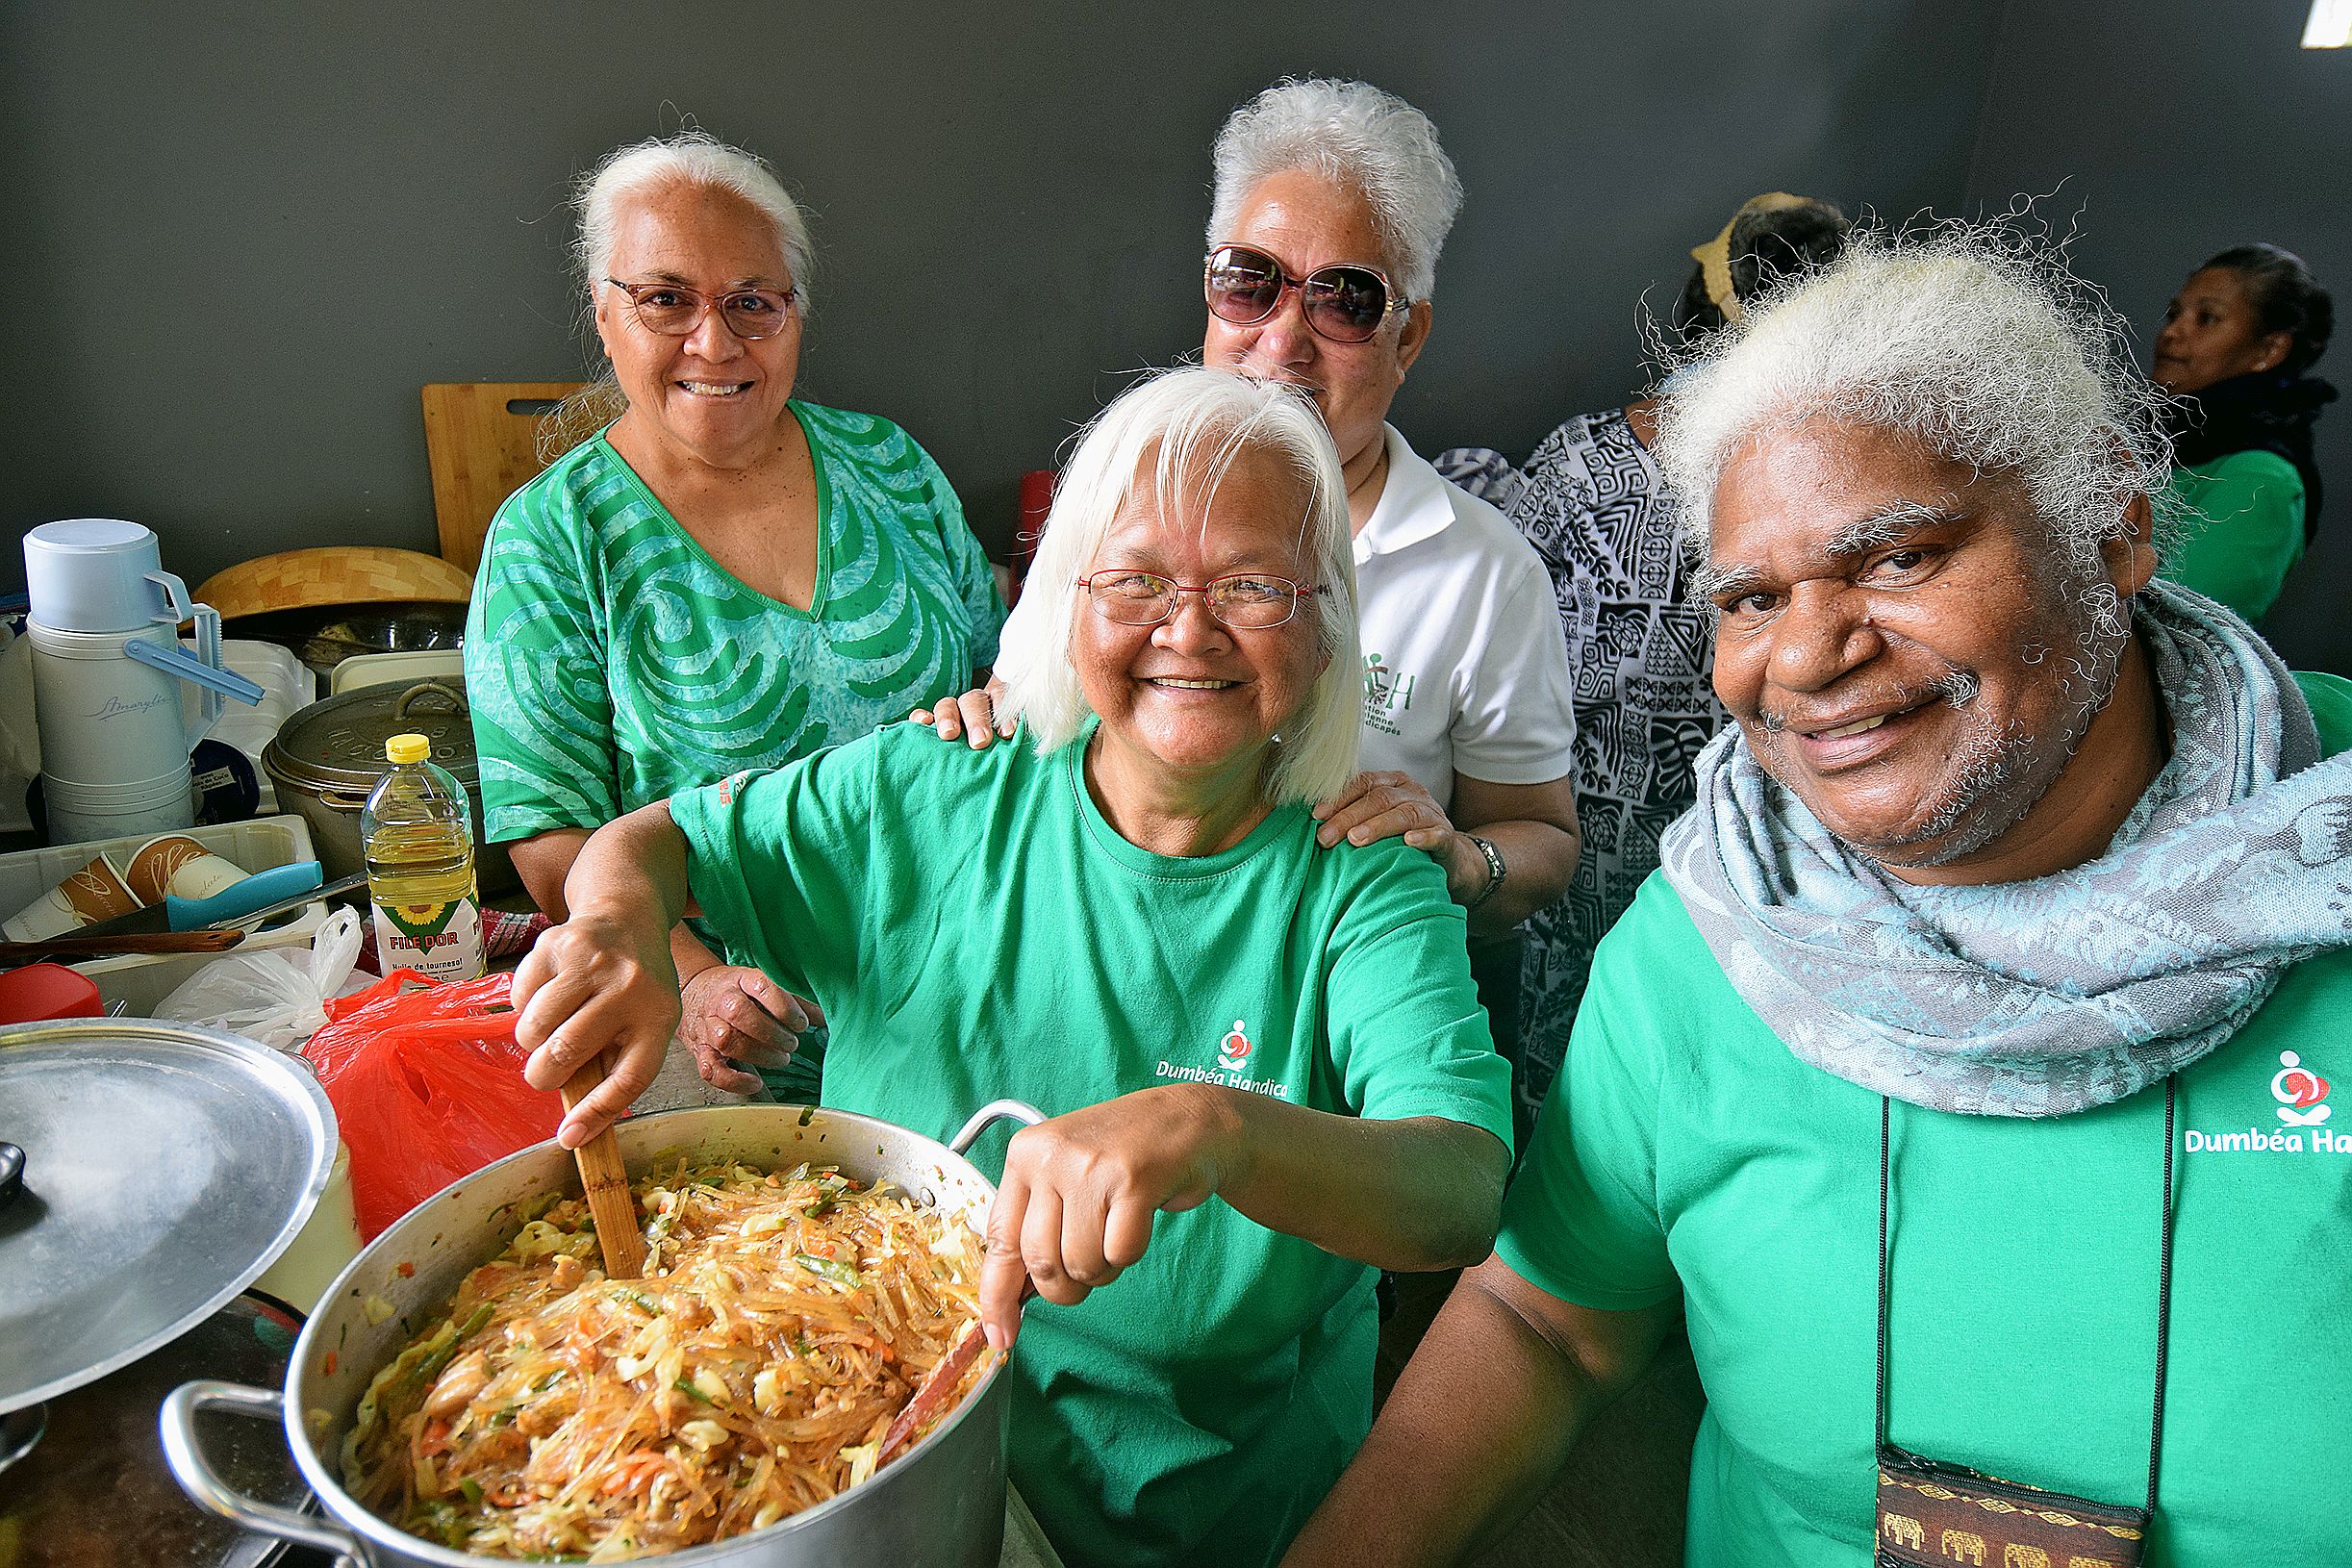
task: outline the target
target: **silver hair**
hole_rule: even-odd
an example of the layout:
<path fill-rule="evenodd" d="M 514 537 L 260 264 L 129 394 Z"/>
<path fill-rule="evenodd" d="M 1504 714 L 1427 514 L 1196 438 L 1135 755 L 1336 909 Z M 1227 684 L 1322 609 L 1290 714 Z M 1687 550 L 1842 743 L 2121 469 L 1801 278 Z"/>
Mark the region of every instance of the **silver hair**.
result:
<path fill-rule="evenodd" d="M 2126 509 L 2140 496 L 2162 501 L 2171 454 L 2160 418 L 2166 400 L 2134 367 L 2122 322 L 2097 291 L 2072 276 L 2055 248 L 2013 217 L 1985 223 L 1937 222 L 1909 233 L 1854 233 L 1845 255 L 1822 270 L 1794 277 L 1748 306 L 1743 319 L 1703 339 L 1682 355 L 1661 403 L 1655 453 L 1674 496 L 1684 545 L 1705 559 L 1714 490 L 1726 464 L 1744 443 L 1812 417 L 1906 434 L 1941 457 L 1989 471 L 2014 471 L 2071 569 L 2097 571 L 2099 545 L 2127 532 Z"/>
<path fill-rule="evenodd" d="M 1148 480 L 1166 514 L 1185 493 L 1207 496 L 1247 452 L 1273 452 L 1291 469 L 1302 494 L 1301 553 L 1326 591 L 1306 600 L 1324 667 L 1295 718 L 1282 728 L 1279 758 L 1265 787 L 1269 802 L 1317 801 L 1336 793 L 1356 771 L 1361 677 L 1356 592 L 1345 484 L 1331 439 L 1310 402 L 1290 389 L 1212 367 L 1183 367 L 1153 374 L 1117 398 L 1085 431 L 1063 473 L 1023 594 L 1003 632 L 1005 707 L 1028 722 L 1041 756 L 1079 737 L 1090 710 L 1070 653 L 1074 617 L 1087 611 L 1077 585 L 1127 500 Z"/>
<path fill-rule="evenodd" d="M 1428 116 L 1404 100 L 1361 81 L 1284 79 L 1229 114 L 1215 140 L 1213 207 L 1205 237 L 1211 246 L 1228 239 L 1251 190 L 1268 175 L 1303 169 L 1362 190 L 1385 243 L 1384 261 L 1400 292 L 1409 301 L 1430 298 L 1438 256 L 1463 202 L 1462 185 Z"/>
<path fill-rule="evenodd" d="M 670 137 L 649 139 L 615 149 L 574 183 L 572 206 L 578 219 L 570 252 L 583 308 L 582 326 L 593 344 L 595 291 L 607 276 L 621 212 L 628 202 L 677 189 L 723 190 L 745 200 L 772 227 L 796 291 L 795 305 L 804 322 L 809 314 L 815 259 L 805 215 L 763 159 L 701 131 L 690 129 Z M 618 417 L 628 405 L 608 363 L 592 385 L 567 397 L 544 421 L 538 437 L 542 459 L 550 459 Z"/>

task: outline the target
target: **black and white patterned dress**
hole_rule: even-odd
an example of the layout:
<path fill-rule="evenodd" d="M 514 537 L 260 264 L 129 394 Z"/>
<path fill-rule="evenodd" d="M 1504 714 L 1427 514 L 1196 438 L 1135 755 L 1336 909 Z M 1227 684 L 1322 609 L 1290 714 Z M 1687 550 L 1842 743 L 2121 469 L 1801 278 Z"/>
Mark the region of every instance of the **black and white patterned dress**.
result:
<path fill-rule="evenodd" d="M 1522 971 L 1521 1060 L 1514 1075 L 1523 1114 L 1538 1105 L 1562 1061 L 1596 945 L 1658 864 L 1658 836 L 1693 803 L 1692 760 L 1728 718 L 1711 692 L 1712 627 L 1708 611 L 1683 597 L 1687 565 L 1676 542 L 1658 470 L 1619 410 L 1572 417 L 1547 437 L 1521 470 L 1485 449 L 1460 449 L 1438 458 L 1440 471 L 1503 508 L 1546 563 L 1569 647 L 1578 732 L 1573 774 L 1583 847 L 1575 879 L 1561 899 L 1531 917 Z"/>

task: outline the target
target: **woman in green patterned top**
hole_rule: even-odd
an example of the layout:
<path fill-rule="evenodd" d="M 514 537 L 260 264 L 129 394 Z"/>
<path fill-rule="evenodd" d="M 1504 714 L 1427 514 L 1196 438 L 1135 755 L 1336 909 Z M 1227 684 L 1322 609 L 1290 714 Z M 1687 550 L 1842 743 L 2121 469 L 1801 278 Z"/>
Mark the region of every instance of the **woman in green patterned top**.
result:
<path fill-rule="evenodd" d="M 465 645 L 490 840 L 512 842 L 516 865 L 543 910 L 565 918 L 564 879 L 590 831 L 625 812 L 744 769 L 781 765 L 895 720 L 988 675 L 1003 611 L 991 571 L 946 478 L 921 446 L 889 420 L 793 400 L 811 252 L 800 211 L 755 156 L 692 133 L 617 150 L 581 183 L 576 256 L 611 371 L 583 400 L 616 418 L 503 504 L 488 537 Z M 739 960 L 733 933 L 680 927 L 671 934 L 686 1016 L 680 1031 L 712 1085 L 742 1094 L 762 1085 L 735 1062 L 783 1069 L 798 1033 L 822 1021 L 817 1009 Z M 778 1076 L 777 1088 L 814 1099 L 806 1068 Z"/>

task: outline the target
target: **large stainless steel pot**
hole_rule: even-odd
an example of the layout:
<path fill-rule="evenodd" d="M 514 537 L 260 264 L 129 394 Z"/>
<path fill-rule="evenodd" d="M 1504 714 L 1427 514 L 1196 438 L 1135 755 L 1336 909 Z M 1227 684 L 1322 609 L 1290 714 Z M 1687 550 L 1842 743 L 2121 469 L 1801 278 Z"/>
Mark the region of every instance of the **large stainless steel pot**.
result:
<path fill-rule="evenodd" d="M 507 846 L 484 843 L 486 821 L 474 735 L 462 679 L 451 677 L 400 686 L 367 686 L 320 700 L 290 717 L 263 752 L 263 762 L 282 808 L 301 814 L 328 881 L 366 870 L 359 816 L 369 793 L 391 767 L 385 756 L 385 741 L 398 732 L 423 733 L 433 745 L 433 760 L 450 771 L 467 790 L 470 801 L 480 894 L 489 898 L 521 887 Z"/>
<path fill-rule="evenodd" d="M 467 1273 L 501 1251 L 518 1227 L 516 1210 L 548 1190 L 579 1191 L 572 1153 L 548 1141 L 493 1164 L 433 1197 L 377 1238 L 338 1278 L 296 1343 L 289 1384 L 281 1391 L 216 1382 L 184 1384 L 163 1406 L 163 1445 L 180 1483 L 197 1503 L 251 1528 L 375 1568 L 480 1568 L 485 1559 L 412 1536 L 356 1503 L 341 1485 L 340 1453 L 368 1380 L 454 1293 Z M 999 1361 L 946 1423 L 867 1483 L 760 1531 L 662 1558 L 677 1565 L 762 1565 L 766 1568 L 994 1568 L 999 1559 L 1005 1501 L 1003 1455 L 1004 1387 Z M 836 1166 L 860 1181 L 885 1180 L 983 1231 L 995 1188 L 962 1154 L 987 1126 L 1004 1118 L 1034 1124 L 1043 1114 L 1015 1100 L 983 1106 L 948 1146 L 878 1119 L 834 1111 L 753 1105 L 686 1109 L 623 1121 L 616 1130 L 633 1177 L 673 1158 L 734 1159 L 764 1169 L 788 1169 L 803 1161 Z M 330 1517 L 307 1517 L 244 1497 L 218 1479 L 197 1444 L 196 1413 L 207 1408 L 280 1420 L 297 1464 Z M 394 1313 L 372 1325 L 363 1303 L 372 1295 L 391 1302 Z"/>

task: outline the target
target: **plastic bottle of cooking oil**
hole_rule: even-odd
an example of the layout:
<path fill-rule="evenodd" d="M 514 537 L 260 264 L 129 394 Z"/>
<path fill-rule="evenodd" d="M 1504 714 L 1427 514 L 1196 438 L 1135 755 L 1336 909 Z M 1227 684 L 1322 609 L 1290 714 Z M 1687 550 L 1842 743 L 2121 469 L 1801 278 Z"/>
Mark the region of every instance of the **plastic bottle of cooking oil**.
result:
<path fill-rule="evenodd" d="M 403 967 L 420 972 L 437 981 L 461 981 L 479 977 L 486 971 L 468 798 L 455 776 L 429 760 L 431 745 L 423 734 L 400 734 L 388 739 L 385 754 L 393 767 L 369 794 L 360 820 L 375 922 L 378 958 L 385 973 Z"/>

